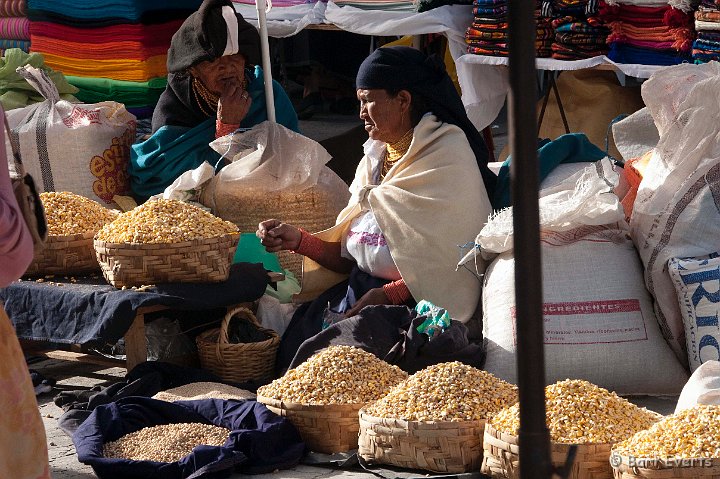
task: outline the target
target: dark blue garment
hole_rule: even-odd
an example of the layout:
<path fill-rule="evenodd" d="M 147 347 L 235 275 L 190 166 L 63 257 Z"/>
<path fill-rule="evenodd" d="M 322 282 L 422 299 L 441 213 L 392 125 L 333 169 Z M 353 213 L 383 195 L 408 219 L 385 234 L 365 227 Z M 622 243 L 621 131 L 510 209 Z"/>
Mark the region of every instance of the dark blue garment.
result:
<path fill-rule="evenodd" d="M 579 133 L 571 133 L 563 135 L 552 141 L 545 139 L 539 141 L 538 150 L 538 161 L 540 172 L 540 181 L 547 177 L 554 168 L 563 163 L 596 162 L 608 155 L 589 140 L 585 134 Z M 511 157 L 507 157 L 498 174 L 495 199 L 493 205 L 497 210 L 511 205 L 510 171 Z"/>
<path fill-rule="evenodd" d="M 216 399 L 192 401 L 181 401 L 173 403 L 140 397 L 129 397 L 115 402 L 97 407 L 89 418 L 78 428 L 73 437 L 79 461 L 91 466 L 100 479 L 171 479 L 205 477 L 227 477 L 235 470 L 245 473 L 265 473 L 294 466 L 299 462 L 305 450 L 305 445 L 296 429 L 288 420 L 273 413 L 256 401 L 227 401 Z M 199 446 L 189 455 L 174 463 L 166 463 L 104 458 L 103 453 L 103 444 L 144 428 L 165 424 L 197 422 L 225 427 L 233 431 L 224 446 Z"/>
<path fill-rule="evenodd" d="M 314 336 L 322 331 L 324 314 L 327 308 L 336 313 L 344 313 L 351 309 L 359 299 L 370 290 L 387 284 L 389 280 L 380 279 L 362 271 L 356 265 L 351 272 L 348 279 L 328 289 L 313 301 L 302 304 L 294 314 L 281 340 L 278 350 L 276 361 L 276 372 L 278 376 L 282 375 L 291 363 L 296 353 L 305 340 Z"/>
<path fill-rule="evenodd" d="M 616 42 L 610 42 L 609 49 L 608 58 L 615 62 L 619 63 L 653 65 L 669 66 L 683 63 L 689 61 L 689 56 L 678 52 L 674 50 L 656 50 L 634 46 Z"/>

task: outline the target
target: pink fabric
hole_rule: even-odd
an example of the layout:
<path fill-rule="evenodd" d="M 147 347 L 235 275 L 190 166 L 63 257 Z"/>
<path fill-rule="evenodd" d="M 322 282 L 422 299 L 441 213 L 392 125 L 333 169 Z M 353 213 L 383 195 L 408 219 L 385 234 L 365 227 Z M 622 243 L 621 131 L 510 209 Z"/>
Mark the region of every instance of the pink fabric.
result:
<path fill-rule="evenodd" d="M 32 260 L 33 254 L 33 247 L 32 240 L 19 210 L 13 192 L 9 174 L 5 147 L 4 132 L 1 136 L 2 140 L 0 146 L 0 263 L 0 287 L 4 287 L 21 276 Z M 1 109 L 0 113 L 4 114 Z"/>
<path fill-rule="evenodd" d="M 20 17 L 13 17 L 9 18 L 0 18 L 0 38 L 8 39 L 30 40 L 30 23 L 28 18 Z"/>

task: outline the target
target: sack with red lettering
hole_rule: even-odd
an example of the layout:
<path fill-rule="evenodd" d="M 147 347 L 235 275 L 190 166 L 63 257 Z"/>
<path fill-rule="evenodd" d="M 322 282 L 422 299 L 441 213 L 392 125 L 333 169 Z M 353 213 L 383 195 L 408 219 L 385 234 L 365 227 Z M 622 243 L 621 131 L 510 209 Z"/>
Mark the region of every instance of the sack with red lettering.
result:
<path fill-rule="evenodd" d="M 642 264 L 622 224 L 598 226 L 584 226 L 564 232 L 542 231 L 541 236 L 545 367 L 547 384 L 564 379 L 583 379 L 621 394 L 647 394 L 651 395 L 678 394 L 689 377 L 661 335 L 653 309 L 653 302 L 643 283 Z M 487 344 L 486 370 L 507 381 L 516 383 L 516 339 L 514 265 L 514 251 L 506 251 L 496 258 L 485 273 L 483 292 L 484 334 Z"/>
<path fill-rule="evenodd" d="M 684 326 L 688 357 L 691 370 L 695 371 L 701 364 L 711 360 L 716 361 L 720 360 L 720 327 L 718 318 L 720 314 L 720 256 L 717 252 L 703 257 L 673 258 L 668 262 L 668 269 L 676 290 Z"/>
<path fill-rule="evenodd" d="M 39 191 L 69 191 L 92 199 L 106 205 L 112 203 L 114 195 L 124 195 L 130 190 L 128 170 L 131 144 L 135 141 L 136 118 L 126 110 L 123 104 L 109 101 L 92 104 L 76 104 L 60 99 L 57 89 L 45 72 L 28 65 L 17 70 L 46 100 L 42 102 L 7 112 L 11 133 L 17 137 L 23 163 L 27 172 L 34 178 Z"/>

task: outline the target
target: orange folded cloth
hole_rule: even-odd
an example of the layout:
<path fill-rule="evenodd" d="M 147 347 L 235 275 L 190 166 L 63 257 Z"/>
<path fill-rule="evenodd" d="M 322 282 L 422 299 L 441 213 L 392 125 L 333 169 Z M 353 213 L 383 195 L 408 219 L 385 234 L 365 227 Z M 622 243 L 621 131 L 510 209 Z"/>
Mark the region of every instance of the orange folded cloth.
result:
<path fill-rule="evenodd" d="M 45 64 L 52 69 L 60 71 L 67 75 L 86 77 L 96 77 L 127 81 L 144 82 L 154 78 L 168 75 L 166 65 L 167 55 L 156 55 L 143 61 L 127 59 L 93 60 L 80 59 L 44 53 Z M 35 52 L 34 45 L 31 44 L 31 50 Z"/>

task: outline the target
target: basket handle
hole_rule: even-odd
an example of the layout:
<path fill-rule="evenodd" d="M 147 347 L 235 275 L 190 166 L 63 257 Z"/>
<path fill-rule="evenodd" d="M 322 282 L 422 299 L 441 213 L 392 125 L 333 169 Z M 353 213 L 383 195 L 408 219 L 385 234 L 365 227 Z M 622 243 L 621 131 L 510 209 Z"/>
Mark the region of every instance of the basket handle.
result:
<path fill-rule="evenodd" d="M 240 315 L 256 326 L 261 327 L 256 317 L 251 310 L 244 306 L 239 306 L 228 311 L 223 320 L 220 327 L 220 331 L 218 339 L 218 344 L 229 344 L 228 332 L 228 328 L 230 320 L 237 315 Z"/>

